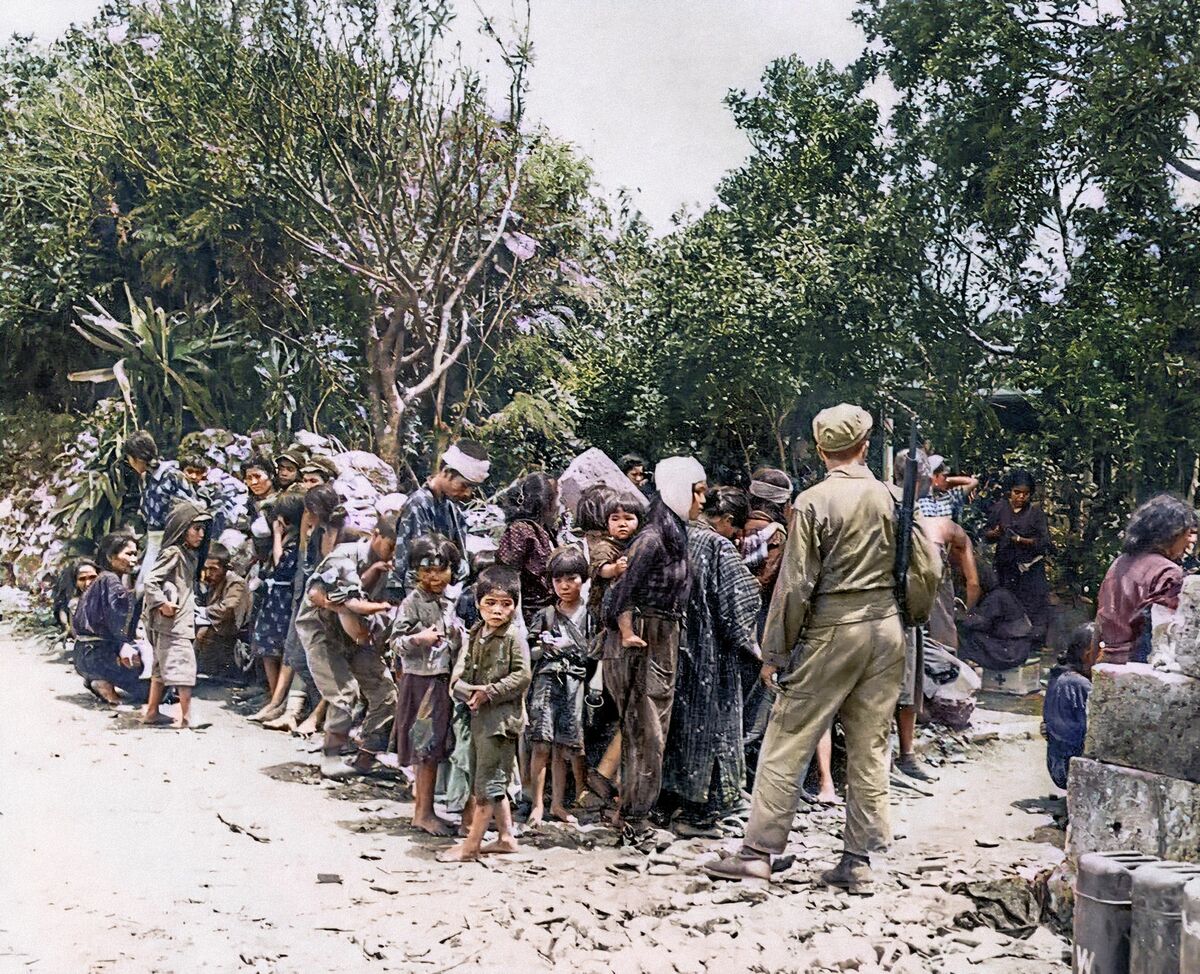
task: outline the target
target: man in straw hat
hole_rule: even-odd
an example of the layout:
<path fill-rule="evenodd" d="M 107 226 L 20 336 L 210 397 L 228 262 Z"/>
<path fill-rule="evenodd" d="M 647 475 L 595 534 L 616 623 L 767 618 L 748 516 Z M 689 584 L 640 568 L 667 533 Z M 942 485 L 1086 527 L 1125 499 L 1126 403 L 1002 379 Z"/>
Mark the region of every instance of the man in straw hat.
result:
<path fill-rule="evenodd" d="M 740 853 L 709 865 L 708 874 L 719 879 L 770 878 L 770 855 L 784 852 L 802 787 L 801 775 L 822 735 L 840 714 L 848 751 L 848 782 L 844 849 L 840 864 L 820 877 L 826 884 L 865 893 L 873 880 L 868 855 L 884 850 L 890 841 L 887 746 L 905 664 L 904 633 L 895 594 L 896 504 L 899 494 L 877 480 L 865 464 L 872 418 L 858 406 L 841 404 L 819 412 L 813 423 L 814 440 L 829 476 L 797 497 L 795 514 L 762 643 L 764 682 L 778 682 L 778 695 L 760 753 L 751 814 Z M 913 546 L 924 546 L 921 557 L 914 556 L 911 571 L 940 572 L 940 564 L 917 527 Z"/>

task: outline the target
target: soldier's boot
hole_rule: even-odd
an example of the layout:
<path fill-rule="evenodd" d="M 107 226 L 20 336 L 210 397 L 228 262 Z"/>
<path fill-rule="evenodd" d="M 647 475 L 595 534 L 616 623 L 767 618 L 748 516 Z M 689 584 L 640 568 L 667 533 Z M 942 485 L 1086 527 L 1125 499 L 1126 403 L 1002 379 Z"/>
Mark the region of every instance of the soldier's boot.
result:
<path fill-rule="evenodd" d="M 824 885 L 840 888 L 856 894 L 868 894 L 874 891 L 875 879 L 867 858 L 849 853 L 844 853 L 836 867 L 821 874 L 820 880 Z"/>
<path fill-rule="evenodd" d="M 754 879 L 770 881 L 772 872 L 770 859 L 767 855 L 743 848 L 739 853 L 708 863 L 704 868 L 704 872 L 713 879 L 728 880 L 741 880 Z"/>

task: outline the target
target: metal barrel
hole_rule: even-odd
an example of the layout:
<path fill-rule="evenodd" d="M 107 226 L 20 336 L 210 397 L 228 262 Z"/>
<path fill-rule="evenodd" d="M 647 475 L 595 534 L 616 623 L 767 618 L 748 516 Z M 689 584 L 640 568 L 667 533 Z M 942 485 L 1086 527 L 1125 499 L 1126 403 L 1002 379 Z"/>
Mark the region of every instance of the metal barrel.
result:
<path fill-rule="evenodd" d="M 1132 917 L 1130 939 L 1130 974 L 1180 974 L 1180 949 L 1183 890 L 1188 882 L 1200 876 L 1200 864 L 1163 861 L 1139 867 L 1134 874 L 1132 890 Z"/>
<path fill-rule="evenodd" d="M 1200 879 L 1193 879 L 1184 886 L 1181 925 L 1179 974 L 1200 974 Z"/>
<path fill-rule="evenodd" d="M 1075 890 L 1073 964 L 1073 974 L 1130 974 L 1131 895 L 1134 870 L 1144 865 L 1157 862 L 1157 858 L 1132 850 L 1090 853 L 1080 856 Z"/>

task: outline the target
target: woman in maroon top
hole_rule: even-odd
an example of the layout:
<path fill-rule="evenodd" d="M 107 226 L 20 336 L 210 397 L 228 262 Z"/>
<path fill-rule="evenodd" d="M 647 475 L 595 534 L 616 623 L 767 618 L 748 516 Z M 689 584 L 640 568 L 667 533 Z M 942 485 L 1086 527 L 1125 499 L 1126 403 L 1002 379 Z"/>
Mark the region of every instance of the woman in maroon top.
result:
<path fill-rule="evenodd" d="M 555 602 L 553 590 L 547 576 L 547 565 L 555 545 L 552 535 L 558 520 L 558 489 L 556 480 L 541 472 L 536 472 L 519 480 L 498 501 L 505 514 L 507 526 L 499 541 L 497 561 L 518 571 L 521 583 L 521 608 L 527 627 L 541 610 Z"/>
<path fill-rule="evenodd" d="M 1153 605 L 1160 605 L 1169 610 L 1177 609 L 1183 574 L 1180 562 L 1196 540 L 1197 518 L 1195 510 L 1184 501 L 1168 494 L 1161 494 L 1145 502 L 1131 516 L 1125 531 L 1122 554 L 1111 565 L 1100 588 L 1097 618 L 1102 646 L 1101 662 L 1122 664 L 1129 661 L 1145 662 L 1149 656 L 1151 628 L 1150 617 Z"/>

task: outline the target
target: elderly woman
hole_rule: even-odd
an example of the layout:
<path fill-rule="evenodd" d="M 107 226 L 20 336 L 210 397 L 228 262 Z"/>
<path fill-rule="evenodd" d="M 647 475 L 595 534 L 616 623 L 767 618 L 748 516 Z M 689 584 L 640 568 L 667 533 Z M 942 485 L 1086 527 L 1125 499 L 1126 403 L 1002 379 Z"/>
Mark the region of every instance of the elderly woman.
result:
<path fill-rule="evenodd" d="M 1197 526 L 1196 510 L 1182 500 L 1163 493 L 1147 501 L 1134 511 L 1126 527 L 1122 553 L 1111 565 L 1100 588 L 1097 617 L 1103 649 L 1100 661 L 1109 663 L 1144 662 L 1149 657 L 1152 607 L 1157 605 L 1171 611 L 1177 608 L 1183 573 L 1180 562 L 1195 541 Z"/>
<path fill-rule="evenodd" d="M 1052 550 L 1045 513 L 1031 502 L 1037 483 L 1028 471 L 1016 470 L 1008 477 L 1008 495 L 992 507 L 984 533 L 985 540 L 996 543 L 994 563 L 1000 586 L 1011 592 L 1021 604 L 1033 627 L 1034 645 L 1044 645 L 1048 625 L 1049 603 L 1049 586 L 1045 569 L 1045 557 Z"/>
<path fill-rule="evenodd" d="M 141 665 L 134 667 L 122 659 L 122 648 L 132 639 L 137 622 L 136 602 L 125 581 L 137 568 L 138 544 L 132 534 L 118 531 L 103 538 L 98 547 L 98 556 L 102 571 L 81 595 L 72 619 L 72 625 L 75 636 L 75 665 L 88 690 L 104 702 L 114 706 L 126 701 L 116 692 L 118 688 L 128 694 L 128 702 L 145 702 L 148 686 L 140 679 Z M 136 659 L 133 653 L 126 652 L 126 659 Z"/>
<path fill-rule="evenodd" d="M 662 789 L 678 803 L 681 834 L 705 834 L 740 804 L 746 774 L 743 745 L 741 663 L 748 658 L 761 665 L 756 622 L 761 600 L 761 587 L 747 569 L 732 541 L 744 526 L 750 507 L 745 493 L 736 487 L 720 487 L 709 494 L 704 507 L 704 520 L 692 520 L 687 527 L 688 562 L 692 583 L 686 610 L 688 649 L 679 653 L 672 717 L 665 752 Z"/>

